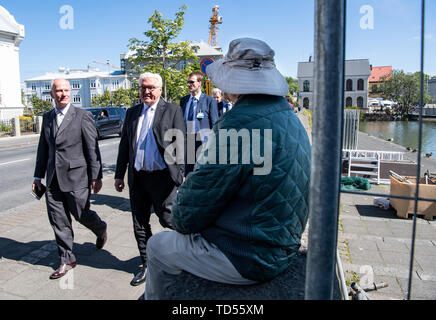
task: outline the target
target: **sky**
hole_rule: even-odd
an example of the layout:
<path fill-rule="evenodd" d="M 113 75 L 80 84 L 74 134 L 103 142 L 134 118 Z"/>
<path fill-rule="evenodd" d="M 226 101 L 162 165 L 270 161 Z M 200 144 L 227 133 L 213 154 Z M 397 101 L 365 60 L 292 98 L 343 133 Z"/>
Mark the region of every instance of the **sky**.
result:
<path fill-rule="evenodd" d="M 50 72 L 56 72 L 60 66 L 83 70 L 94 61 L 108 62 L 116 66 L 120 66 L 120 54 L 128 52 L 129 39 L 134 37 L 145 40 L 144 32 L 149 29 L 148 19 L 156 10 L 162 13 L 165 19 L 173 19 L 175 14 L 182 5 L 186 4 L 188 8 L 185 14 L 185 25 L 177 40 L 197 42 L 201 40 L 207 42 L 209 37 L 209 21 L 214 5 L 220 5 L 219 15 L 223 17 L 223 24 L 219 26 L 218 41 L 225 55 L 231 40 L 242 37 L 257 38 L 266 41 L 275 52 L 275 62 L 282 75 L 296 78 L 298 62 L 305 61 L 314 56 L 314 26 L 315 0 L 307 0 L 126 0 L 122 1 L 106 0 L 47 0 L 41 1 L 19 0 L 0 0 L 0 4 L 25 28 L 25 37 L 20 46 L 20 69 L 21 81 Z M 347 0 L 346 38 L 346 59 L 369 59 L 372 66 L 388 66 L 407 72 L 420 71 L 421 0 Z M 425 29 L 424 72 L 436 77 L 436 0 L 427 0 L 426 4 Z M 104 65 L 91 64 L 103 71 L 108 70 Z M 66 20 L 67 13 L 72 14 L 72 20 Z M 68 11 L 60 11 L 66 5 L 70 6 Z"/>

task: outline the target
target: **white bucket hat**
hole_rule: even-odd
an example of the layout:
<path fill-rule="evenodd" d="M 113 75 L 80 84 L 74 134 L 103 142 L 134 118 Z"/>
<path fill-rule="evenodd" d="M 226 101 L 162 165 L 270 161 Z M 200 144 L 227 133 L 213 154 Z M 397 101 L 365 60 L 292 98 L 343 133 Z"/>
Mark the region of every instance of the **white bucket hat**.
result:
<path fill-rule="evenodd" d="M 274 61 L 274 51 L 264 42 L 260 40 L 249 38 L 234 39 L 230 44 L 228 52 L 224 59 L 219 60 L 211 64 L 206 67 L 206 73 L 211 80 L 218 88 L 227 93 L 234 94 L 263 94 L 279 96 L 284 96 L 288 94 L 288 85 L 282 74 L 276 69 Z"/>

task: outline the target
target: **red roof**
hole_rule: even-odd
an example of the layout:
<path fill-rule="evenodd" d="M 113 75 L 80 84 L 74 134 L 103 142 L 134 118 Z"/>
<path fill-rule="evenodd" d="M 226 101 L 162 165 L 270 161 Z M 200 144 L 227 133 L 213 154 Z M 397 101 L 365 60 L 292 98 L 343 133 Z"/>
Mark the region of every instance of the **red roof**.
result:
<path fill-rule="evenodd" d="M 392 66 L 382 66 L 380 67 L 372 67 L 371 74 L 369 80 L 369 82 L 377 82 L 381 81 L 381 77 L 385 76 L 386 75 L 391 75 L 392 73 Z"/>

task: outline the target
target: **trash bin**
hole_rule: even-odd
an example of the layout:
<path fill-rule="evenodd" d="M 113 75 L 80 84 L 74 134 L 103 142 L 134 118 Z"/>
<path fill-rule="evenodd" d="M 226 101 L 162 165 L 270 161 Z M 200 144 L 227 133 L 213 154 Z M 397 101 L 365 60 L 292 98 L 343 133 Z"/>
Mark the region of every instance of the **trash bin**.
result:
<path fill-rule="evenodd" d="M 400 181 L 392 176 L 390 176 L 390 195 L 401 196 L 414 197 L 416 188 L 416 177 L 406 176 L 405 178 L 412 183 L 409 183 L 405 181 Z M 414 211 L 414 206 L 415 200 L 407 199 L 391 198 L 390 201 L 391 206 L 397 211 L 397 216 L 402 218 L 407 219 L 409 214 L 413 215 Z M 426 198 L 436 198 L 436 178 L 428 178 L 428 183 L 426 184 L 425 178 L 419 178 L 419 197 Z M 429 201 L 418 201 L 417 212 L 418 215 L 423 215 L 426 220 L 432 220 L 436 215 L 436 201 L 433 202 Z"/>

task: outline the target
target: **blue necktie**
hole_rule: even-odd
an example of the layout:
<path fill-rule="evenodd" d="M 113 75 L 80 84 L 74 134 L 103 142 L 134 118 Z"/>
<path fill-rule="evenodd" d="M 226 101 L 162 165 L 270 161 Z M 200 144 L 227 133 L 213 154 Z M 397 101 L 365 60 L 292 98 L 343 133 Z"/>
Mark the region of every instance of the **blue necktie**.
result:
<path fill-rule="evenodd" d="M 144 164 L 145 156 L 145 151 L 146 139 L 148 131 L 148 118 L 147 114 L 150 106 L 146 106 L 147 108 L 145 112 L 143 120 L 139 138 L 137 144 L 137 149 L 134 167 L 138 171 L 139 171 L 143 168 Z"/>
<path fill-rule="evenodd" d="M 196 109 L 197 103 L 197 99 L 194 97 L 191 98 L 191 103 L 190 107 L 188 111 L 188 119 L 186 120 L 190 121 L 193 121 L 194 117 L 194 109 Z"/>

